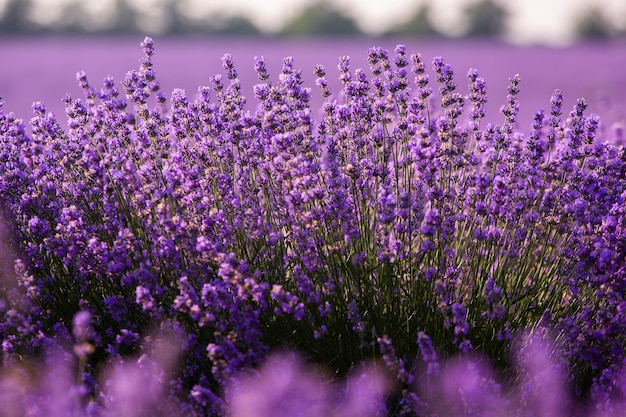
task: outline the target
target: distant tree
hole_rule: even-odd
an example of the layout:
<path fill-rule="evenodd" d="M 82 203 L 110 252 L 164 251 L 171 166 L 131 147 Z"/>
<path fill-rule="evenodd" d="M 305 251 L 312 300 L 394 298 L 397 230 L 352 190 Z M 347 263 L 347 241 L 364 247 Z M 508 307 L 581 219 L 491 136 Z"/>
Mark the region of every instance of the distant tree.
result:
<path fill-rule="evenodd" d="M 226 24 L 214 30 L 213 33 L 220 35 L 256 35 L 260 34 L 259 29 L 248 19 L 240 16 L 236 16 L 227 20 Z"/>
<path fill-rule="evenodd" d="M 575 25 L 575 31 L 578 36 L 582 38 L 595 39 L 602 39 L 610 37 L 612 35 L 611 30 L 611 26 L 607 20 L 597 8 L 588 8 L 579 18 Z"/>
<path fill-rule="evenodd" d="M 33 26 L 29 22 L 27 17 L 31 2 L 28 0 L 9 0 L 5 7 L 4 12 L 0 17 L 0 33 L 14 33 L 25 32 L 33 30 Z"/>
<path fill-rule="evenodd" d="M 299 36 L 306 35 L 352 35 L 359 34 L 360 31 L 353 19 L 344 15 L 327 2 L 323 1 L 317 3 L 306 9 L 298 16 L 286 25 L 286 27 L 282 30 L 282 34 Z"/>
<path fill-rule="evenodd" d="M 384 35 L 413 35 L 423 37 L 441 36 L 431 23 L 429 17 L 429 8 L 427 4 L 423 6 L 418 8 L 411 18 L 406 22 L 396 26 L 387 31 Z"/>
<path fill-rule="evenodd" d="M 145 34 L 144 30 L 140 28 L 139 21 L 141 12 L 134 6 L 130 0 L 115 0 L 114 4 L 115 12 L 115 17 L 113 25 L 104 31 L 114 33 L 133 33 Z M 164 32 L 166 34 L 178 34 L 204 32 L 205 30 L 200 24 L 187 18 L 180 10 L 180 2 L 177 0 L 168 0 L 162 3 L 161 7 L 163 7 L 166 18 L 166 22 Z"/>
<path fill-rule="evenodd" d="M 168 0 L 165 6 L 169 21 L 168 26 L 167 33 L 172 34 L 178 34 L 198 31 L 198 28 L 194 25 L 192 25 L 190 21 L 181 14 L 179 7 L 179 3 L 175 0 Z"/>
<path fill-rule="evenodd" d="M 108 31 L 116 33 L 134 33 L 139 32 L 137 25 L 137 11 L 129 5 L 126 0 L 115 0 L 115 16 L 113 24 Z"/>
<path fill-rule="evenodd" d="M 5 8 L 4 14 L 0 18 L 0 32 L 11 33 L 36 33 L 40 34 L 54 32 L 78 32 L 83 29 L 79 24 L 79 20 L 81 16 L 80 0 L 74 0 L 56 7 L 61 7 L 61 11 L 55 14 L 57 19 L 44 23 L 33 21 L 30 16 L 31 8 L 34 7 L 32 0 L 9 0 Z"/>
<path fill-rule="evenodd" d="M 41 28 L 41 32 L 56 32 L 79 33 L 83 33 L 89 30 L 89 27 L 85 25 L 84 18 L 85 18 L 81 0 L 71 0 L 59 7 L 61 8 L 60 14 L 60 18 L 48 25 Z"/>
<path fill-rule="evenodd" d="M 29 12 L 32 5 L 32 0 L 9 0 L 0 16 L 0 33 L 43 33 L 60 32 L 68 34 L 104 33 L 113 34 L 144 34 L 144 30 L 139 27 L 140 11 L 130 0 L 114 0 L 113 4 L 114 16 L 111 23 L 105 27 L 91 28 L 85 17 L 85 11 L 81 5 L 83 0 L 73 0 L 65 4 L 60 14 L 61 19 L 46 25 L 36 24 L 30 21 Z M 259 35 L 259 29 L 246 18 L 238 16 L 220 20 L 216 25 L 206 20 L 192 20 L 181 11 L 179 0 L 168 0 L 161 4 L 164 8 L 167 20 L 165 33 L 172 34 L 207 33 L 225 35 Z"/>
<path fill-rule="evenodd" d="M 506 10 L 501 6 L 497 4 L 492 0 L 481 0 L 480 2 L 469 6 L 466 11 L 469 22 L 469 29 L 465 36 L 474 37 L 498 37 L 504 34 L 505 26 L 505 18 L 507 14 Z"/>

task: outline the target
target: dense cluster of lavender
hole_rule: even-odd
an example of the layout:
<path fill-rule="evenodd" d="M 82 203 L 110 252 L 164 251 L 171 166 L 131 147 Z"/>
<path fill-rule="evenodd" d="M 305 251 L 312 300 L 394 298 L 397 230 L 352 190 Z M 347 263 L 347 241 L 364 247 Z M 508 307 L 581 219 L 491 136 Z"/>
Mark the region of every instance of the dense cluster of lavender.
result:
<path fill-rule="evenodd" d="M 140 69 L 128 72 L 121 92 L 110 77 L 96 89 L 82 72 L 77 75 L 85 97 L 66 97 L 67 129 L 40 103 L 34 103 L 30 130 L 13 114 L 0 110 L 0 204 L 16 250 L 16 286 L 6 283 L 0 304 L 4 394 L 0 402 L 15 415 L 66 415 L 70 411 L 82 415 L 294 415 L 309 409 L 309 415 L 496 415 L 513 407 L 538 416 L 564 411 L 567 398 L 592 402 L 607 414 L 626 397 L 626 156 L 622 145 L 608 143 L 599 117 L 584 115 L 584 100 L 563 115 L 561 91 L 554 92 L 549 111 L 537 111 L 528 134 L 517 127 L 519 76 L 512 77 L 500 124 L 485 124 L 486 85 L 475 69 L 469 70 L 467 94 L 458 92 L 451 67 L 438 57 L 432 63 L 433 84 L 420 54 L 408 55 L 400 44 L 391 55 L 380 47 L 369 50 L 369 69 L 352 69 L 346 56 L 338 64 L 341 91 L 331 91 L 324 67 L 316 66 L 317 86 L 325 101 L 318 115 L 310 105 L 311 93 L 288 57 L 277 79 L 270 76 L 261 57 L 254 62 L 260 83 L 253 88 L 256 104 L 247 103 L 230 54 L 223 57 L 224 76 L 214 75 L 192 100 L 181 90 L 162 95 L 152 64 L 153 42 L 146 37 Z M 330 374 L 326 379 L 307 369 L 294 354 L 270 355 L 277 350 L 300 352 L 303 362 L 323 364 Z M 564 387 L 542 403 L 540 383 Z M 348 382 L 330 390 L 327 380 L 346 376 Z M 483 359 L 448 363 L 447 357 L 473 358 L 478 351 Z"/>

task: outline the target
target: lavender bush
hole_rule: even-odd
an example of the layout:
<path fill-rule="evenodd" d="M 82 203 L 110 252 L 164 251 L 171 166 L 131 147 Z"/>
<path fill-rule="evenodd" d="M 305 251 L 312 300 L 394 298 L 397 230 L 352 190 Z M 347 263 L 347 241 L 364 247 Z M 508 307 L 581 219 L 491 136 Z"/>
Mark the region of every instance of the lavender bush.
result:
<path fill-rule="evenodd" d="M 493 408 L 454 405 L 438 410 L 441 393 L 475 388 L 474 399 L 505 386 L 521 386 L 543 370 L 519 354 L 526 333 L 552 343 L 548 362 L 562 370 L 563 396 L 581 404 L 591 400 L 606 412 L 623 401 L 626 336 L 626 216 L 626 158 L 623 146 L 601 141 L 601 119 L 585 115 L 584 99 L 563 116 L 562 93 L 556 89 L 548 111 L 537 111 L 528 134 L 517 126 L 519 76 L 511 77 L 501 124 L 484 124 L 487 86 L 476 70 L 469 70 L 467 94 L 458 92 L 452 68 L 436 57 L 430 75 L 419 54 L 408 55 L 400 44 L 391 55 L 380 47 L 369 50 L 369 70 L 351 68 L 348 56 L 338 62 L 341 91 L 330 91 L 325 68 L 316 66 L 317 86 L 325 101 L 321 109 L 310 109 L 311 90 L 302 85 L 301 73 L 287 57 L 277 78 L 268 75 L 263 58 L 254 60 L 259 82 L 252 90 L 257 104 L 247 103 L 231 55 L 223 56 L 224 75 L 214 75 L 193 100 L 177 89 L 168 98 L 160 92 L 152 62 L 154 43 L 146 37 L 140 68 L 126 74 L 121 92 L 110 77 L 96 90 L 81 71 L 77 77 L 85 97 L 66 97 L 67 127 L 63 127 L 41 102 L 34 103 L 29 133 L 21 119 L 0 109 L 0 203 L 16 249 L 16 288 L 5 288 L 0 329 L 6 384 L 25 387 L 30 362 L 48 361 L 53 372 L 75 373 L 68 383 L 75 394 L 58 408 L 84 414 L 137 415 L 251 415 L 241 398 L 262 402 L 270 399 L 250 393 L 275 380 L 284 366 L 283 394 L 315 405 L 311 415 L 347 414 L 432 415 L 489 415 Z M 240 372 L 261 365 L 277 348 L 300 352 L 305 363 L 324 363 L 333 379 L 351 374 L 348 384 L 374 404 L 366 409 L 348 388 L 338 398 L 316 391 L 323 380 L 304 371 L 299 360 L 271 361 L 249 380 Z M 466 360 L 468 388 L 455 384 L 446 358 L 480 352 L 505 382 L 477 387 L 488 372 Z M 42 397 L 19 387 L 7 401 Z M 150 392 L 127 391 L 121 373 Z M 508 405 L 532 412 L 522 394 Z M 356 365 L 378 359 L 365 373 L 354 373 Z M 290 394 L 288 381 L 304 381 L 300 390 Z M 285 415 L 301 409 L 295 402 L 284 407 Z M 284 415 L 268 402 L 266 415 Z M 154 398 L 169 397 L 168 408 Z"/>

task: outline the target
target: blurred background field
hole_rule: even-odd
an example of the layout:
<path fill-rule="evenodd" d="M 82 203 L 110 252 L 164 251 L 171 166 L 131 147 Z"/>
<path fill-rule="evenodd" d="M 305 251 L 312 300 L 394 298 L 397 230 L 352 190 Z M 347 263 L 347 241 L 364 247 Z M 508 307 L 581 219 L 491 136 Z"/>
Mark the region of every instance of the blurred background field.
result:
<path fill-rule="evenodd" d="M 322 101 L 315 90 L 313 70 L 316 63 L 326 65 L 330 80 L 336 79 L 336 65 L 340 56 L 349 55 L 354 68 L 367 66 L 367 49 L 375 45 L 391 49 L 398 43 L 406 44 L 409 51 L 422 53 L 427 63 L 438 55 L 453 66 L 461 92 L 467 92 L 465 74 L 474 67 L 488 83 L 488 120 L 500 121 L 498 110 L 504 101 L 509 77 L 519 72 L 522 79 L 520 98 L 520 129 L 525 130 L 530 126 L 532 114 L 540 108 L 546 108 L 553 89 L 560 88 L 564 93 L 566 110 L 579 98 L 586 97 L 590 112 L 600 114 L 607 126 L 623 121 L 626 102 L 626 4 L 620 0 L 542 1 L 451 0 L 377 1 L 274 0 L 270 2 L 235 0 L 225 2 L 192 0 L 0 0 L 0 96 L 5 100 L 5 108 L 28 120 L 33 101 L 40 100 L 63 120 L 62 98 L 65 93 L 80 94 L 74 74 L 84 69 L 92 83 L 98 85 L 105 76 L 111 75 L 119 82 L 127 71 L 137 67 L 140 56 L 138 44 L 146 33 L 156 38 L 155 68 L 165 94 L 182 87 L 190 96 L 214 74 L 221 72 L 221 58 L 225 52 L 233 55 L 245 90 L 250 97 L 255 80 L 253 56 L 264 55 L 271 72 L 277 78 L 283 57 L 293 56 L 306 84 L 313 88 L 313 109 Z"/>
<path fill-rule="evenodd" d="M 354 68 L 367 66 L 367 49 L 375 45 L 392 50 L 398 42 L 406 44 L 409 51 L 420 52 L 428 63 L 437 55 L 453 66 L 460 92 L 467 93 L 467 70 L 475 67 L 487 81 L 489 101 L 487 108 L 488 121 L 502 121 L 498 110 L 505 100 L 508 78 L 519 72 L 522 79 L 520 95 L 520 129 L 525 132 L 530 128 L 532 114 L 540 108 L 548 108 L 550 96 L 555 88 L 563 89 L 565 109 L 569 111 L 579 97 L 585 97 L 589 104 L 589 112 L 600 114 L 607 125 L 624 119 L 626 104 L 626 43 L 616 41 L 604 43 L 588 42 L 561 48 L 540 46 L 518 47 L 499 41 L 477 40 L 423 40 L 410 37 L 398 37 L 377 39 L 347 38 L 336 39 L 318 38 L 295 39 L 291 38 L 257 38 L 244 40 L 231 37 L 217 39 L 204 37 L 178 38 L 156 38 L 155 68 L 163 92 L 169 95 L 174 88 L 182 88 L 193 97 L 199 85 L 207 85 L 211 74 L 222 73 L 221 58 L 227 52 L 232 54 L 250 105 L 255 105 L 251 87 L 258 82 L 253 66 L 254 56 L 263 55 L 273 78 L 277 80 L 283 57 L 293 56 L 297 67 L 302 69 L 305 85 L 312 88 L 312 108 L 319 111 L 322 98 L 315 87 L 313 70 L 316 64 L 324 64 L 328 70 L 328 78 L 334 82 L 334 92 L 339 90 L 337 65 L 339 56 L 348 55 Z M 93 85 L 99 86 L 104 76 L 113 75 L 119 85 L 126 71 L 138 67 L 141 51 L 138 45 L 142 38 L 134 35 L 129 37 L 79 38 L 52 37 L 48 38 L 16 38 L 2 43 L 2 54 L 6 64 L 0 66 L 0 91 L 5 101 L 5 110 L 12 111 L 26 120 L 31 117 L 30 107 L 35 100 L 42 100 L 51 111 L 64 120 L 62 97 L 68 92 L 77 97 L 81 95 L 75 76 L 76 71 L 85 70 Z"/>

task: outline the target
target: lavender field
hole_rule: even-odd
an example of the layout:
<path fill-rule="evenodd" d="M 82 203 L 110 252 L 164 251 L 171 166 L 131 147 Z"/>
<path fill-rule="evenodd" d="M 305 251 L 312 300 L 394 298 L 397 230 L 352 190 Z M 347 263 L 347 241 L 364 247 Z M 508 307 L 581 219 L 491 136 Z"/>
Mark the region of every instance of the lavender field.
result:
<path fill-rule="evenodd" d="M 564 108 L 571 108 L 578 98 L 585 97 L 590 113 L 601 114 L 607 124 L 624 120 L 626 116 L 626 42 L 617 40 L 612 42 L 589 42 L 565 48 L 541 47 L 518 47 L 501 42 L 473 40 L 462 41 L 393 39 L 243 39 L 238 38 L 180 39 L 159 39 L 159 53 L 154 59 L 163 90 L 167 95 L 175 88 L 185 89 L 191 97 L 199 86 L 207 84 L 209 76 L 221 71 L 220 60 L 225 53 L 231 53 L 236 62 L 244 91 L 249 91 L 257 81 L 253 66 L 254 56 L 264 56 L 270 73 L 276 74 L 280 70 L 283 58 L 293 55 L 296 67 L 303 69 L 303 80 L 307 86 L 313 86 L 315 78 L 313 71 L 316 64 L 324 64 L 329 70 L 329 82 L 338 87 L 336 68 L 339 56 L 350 55 L 354 67 L 367 68 L 367 57 L 364 51 L 373 46 L 380 46 L 392 50 L 398 42 L 406 45 L 408 50 L 420 52 L 428 63 L 436 56 L 441 56 L 463 77 L 470 68 L 476 68 L 489 85 L 488 121 L 500 121 L 498 110 L 505 100 L 508 78 L 518 73 L 521 77 L 519 125 L 524 130 L 530 129 L 532 114 L 539 109 L 548 107 L 551 94 L 557 88 L 564 91 Z M 65 94 L 78 92 L 74 74 L 83 69 L 94 83 L 109 75 L 120 81 L 128 70 L 137 66 L 136 40 L 132 38 L 52 38 L 0 39 L 0 93 L 6 103 L 5 108 L 28 120 L 32 114 L 31 106 L 34 101 L 43 101 L 51 111 L 63 118 L 64 110 L 62 99 Z M 318 94 L 312 94 L 313 108 L 318 108 L 321 101 Z"/>
<path fill-rule="evenodd" d="M 626 156 L 623 133 L 626 110 L 625 43 L 590 43 L 562 49 L 513 47 L 505 44 L 474 41 L 219 39 L 15 39 L 0 42 L 0 231 L 2 264 L 0 286 L 0 416 L 419 416 L 620 417 L 626 406 Z"/>

